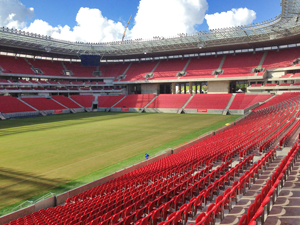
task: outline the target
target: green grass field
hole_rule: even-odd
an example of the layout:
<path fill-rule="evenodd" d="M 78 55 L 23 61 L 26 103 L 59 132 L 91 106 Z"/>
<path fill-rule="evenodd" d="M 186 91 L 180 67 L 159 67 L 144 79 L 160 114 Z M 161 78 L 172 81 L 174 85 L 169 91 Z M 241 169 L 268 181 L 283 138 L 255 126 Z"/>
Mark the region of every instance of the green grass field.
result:
<path fill-rule="evenodd" d="M 60 193 L 100 178 L 144 158 L 145 151 L 151 155 L 170 147 L 174 147 L 189 140 L 193 139 L 207 132 L 218 128 L 237 119 L 239 116 L 204 115 L 188 114 L 174 114 L 110 113 L 94 112 L 90 113 L 67 114 L 44 117 L 29 118 L 0 121 L 0 209 L 13 205 L 50 191 Z"/>

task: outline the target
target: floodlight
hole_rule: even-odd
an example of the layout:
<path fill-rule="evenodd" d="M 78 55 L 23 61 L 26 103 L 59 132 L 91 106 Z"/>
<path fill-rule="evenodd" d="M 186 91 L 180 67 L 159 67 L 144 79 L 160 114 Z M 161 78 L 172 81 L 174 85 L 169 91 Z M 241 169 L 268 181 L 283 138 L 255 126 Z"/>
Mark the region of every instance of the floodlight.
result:
<path fill-rule="evenodd" d="M 50 52 L 51 50 L 51 48 L 49 47 L 45 47 L 46 52 Z"/>

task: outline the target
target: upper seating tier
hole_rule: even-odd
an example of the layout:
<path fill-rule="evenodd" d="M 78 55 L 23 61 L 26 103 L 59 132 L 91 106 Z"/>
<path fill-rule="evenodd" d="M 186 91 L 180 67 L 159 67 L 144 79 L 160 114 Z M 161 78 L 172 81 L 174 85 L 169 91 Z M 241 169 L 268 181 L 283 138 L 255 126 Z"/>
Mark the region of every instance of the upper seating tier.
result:
<path fill-rule="evenodd" d="M 212 56 L 206 56 L 204 57 L 196 58 L 192 58 L 185 71 L 186 71 L 186 75 L 181 79 L 185 79 L 204 78 L 214 78 L 213 71 L 218 69 L 222 59 L 222 56 L 216 56 L 218 57 Z"/>
<path fill-rule="evenodd" d="M 99 68 L 99 69 L 101 72 L 100 78 L 101 77 L 118 77 L 118 76 L 123 74 L 129 65 L 129 63 L 117 63 L 113 64 L 101 64 Z"/>
<path fill-rule="evenodd" d="M 94 71 L 96 71 L 96 67 L 85 67 L 81 66 L 81 63 L 75 62 L 70 63 L 64 62 L 65 67 L 69 70 L 71 70 L 73 74 L 72 76 L 75 77 L 94 77 L 93 72 Z"/>
<path fill-rule="evenodd" d="M 188 59 L 171 59 L 169 60 L 164 60 L 160 61 L 157 67 L 154 71 L 154 75 L 153 77 L 148 79 L 149 80 L 160 80 L 177 79 L 177 73 L 183 71 L 183 70 L 185 66 L 188 61 Z"/>
<path fill-rule="evenodd" d="M 30 65 L 32 65 L 36 68 L 40 69 L 42 71 L 43 75 L 54 76 L 67 76 L 63 74 L 63 71 L 64 69 L 62 65 L 62 62 L 56 61 L 44 60 L 34 59 L 36 60 L 30 59 L 27 60 L 32 64 Z"/>
<path fill-rule="evenodd" d="M 288 67 L 293 66 L 293 62 L 298 58 L 300 57 L 300 52 L 299 48 L 292 48 L 288 49 L 280 50 L 279 52 L 275 50 L 273 51 L 268 51 L 262 67 L 263 67 L 266 69 L 271 69 L 275 68 Z"/>
<path fill-rule="evenodd" d="M 30 65 L 26 62 L 24 58 L 15 58 L 13 57 L 0 55 L 0 67 L 4 70 L 1 72 L 7 73 L 26 74 L 31 74 L 31 75 L 35 74 Z"/>
<path fill-rule="evenodd" d="M 223 66 L 222 65 L 223 74 L 222 74 L 217 77 L 222 77 L 222 75 L 232 75 L 239 76 L 243 75 L 243 74 L 248 76 L 250 75 L 254 76 L 254 73 L 251 74 L 253 68 L 254 68 L 258 67 L 264 53 L 262 52 L 258 52 L 254 54 L 252 53 L 244 53 L 233 55 L 226 55 L 226 57 Z"/>
<path fill-rule="evenodd" d="M 141 80 L 145 80 L 145 75 L 151 72 L 154 68 L 157 63 L 157 61 L 151 62 L 153 61 L 146 61 L 144 62 L 133 62 L 126 73 L 126 77 L 123 79 L 120 80 L 123 81 L 132 81 Z"/>

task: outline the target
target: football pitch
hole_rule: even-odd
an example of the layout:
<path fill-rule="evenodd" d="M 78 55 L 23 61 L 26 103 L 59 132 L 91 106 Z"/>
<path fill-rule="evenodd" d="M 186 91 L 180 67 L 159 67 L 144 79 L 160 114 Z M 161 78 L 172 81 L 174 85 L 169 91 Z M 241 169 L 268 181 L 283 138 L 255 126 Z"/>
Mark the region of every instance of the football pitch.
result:
<path fill-rule="evenodd" d="M 0 209 L 7 207 L 44 194 L 49 191 L 57 194 L 100 178 L 143 159 L 146 151 L 150 156 L 165 149 L 179 145 L 212 130 L 218 129 L 227 123 L 235 120 L 241 116 L 235 116 L 184 114 L 123 113 L 92 112 L 88 113 L 66 114 L 31 118 L 15 119 L 0 121 Z"/>

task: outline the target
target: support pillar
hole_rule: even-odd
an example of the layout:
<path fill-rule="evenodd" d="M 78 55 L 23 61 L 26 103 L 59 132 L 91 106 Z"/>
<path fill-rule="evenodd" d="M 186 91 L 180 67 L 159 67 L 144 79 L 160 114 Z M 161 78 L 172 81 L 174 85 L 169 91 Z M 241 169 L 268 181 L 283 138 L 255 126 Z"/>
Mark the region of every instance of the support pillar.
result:
<path fill-rule="evenodd" d="M 189 93 L 192 94 L 193 94 L 193 83 L 191 82 L 189 82 Z"/>
<path fill-rule="evenodd" d="M 172 94 L 176 94 L 176 83 L 172 83 Z"/>

